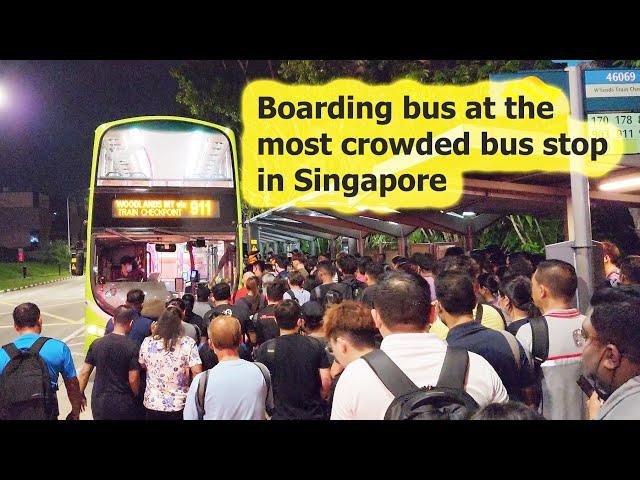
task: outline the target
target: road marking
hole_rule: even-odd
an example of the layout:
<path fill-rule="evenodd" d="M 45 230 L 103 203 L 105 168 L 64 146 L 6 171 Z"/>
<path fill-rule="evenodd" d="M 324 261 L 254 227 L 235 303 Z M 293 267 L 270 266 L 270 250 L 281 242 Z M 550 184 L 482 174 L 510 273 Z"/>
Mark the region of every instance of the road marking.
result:
<path fill-rule="evenodd" d="M 81 319 L 75 320 L 70 319 L 66 317 L 64 317 L 57 315 L 41 310 L 41 314 L 43 314 L 46 318 L 46 316 L 51 317 L 58 320 L 64 321 L 71 324 L 76 324 L 78 320 L 82 320 Z M 12 306 L 14 305 L 4 302 L 0 302 L 0 304 L 5 305 Z"/>
<path fill-rule="evenodd" d="M 66 342 L 76 337 L 83 332 L 84 332 L 86 327 L 83 324 L 83 326 L 74 331 L 73 333 L 61 340 L 66 343 Z"/>
<path fill-rule="evenodd" d="M 70 325 L 69 321 L 64 323 L 49 323 L 43 324 L 43 329 L 48 328 L 46 327 L 61 326 L 66 326 Z M 14 327 L 13 323 L 12 325 L 0 325 L 0 329 L 5 329 L 14 328 Z M 81 319 L 80 321 L 74 322 L 70 324 L 77 325 L 84 323 Z"/>
<path fill-rule="evenodd" d="M 84 302 L 84 300 L 77 300 L 75 301 L 70 302 L 55 304 L 47 304 L 45 303 L 41 305 L 45 308 L 54 307 L 56 307 L 68 305 L 79 304 L 83 304 Z"/>

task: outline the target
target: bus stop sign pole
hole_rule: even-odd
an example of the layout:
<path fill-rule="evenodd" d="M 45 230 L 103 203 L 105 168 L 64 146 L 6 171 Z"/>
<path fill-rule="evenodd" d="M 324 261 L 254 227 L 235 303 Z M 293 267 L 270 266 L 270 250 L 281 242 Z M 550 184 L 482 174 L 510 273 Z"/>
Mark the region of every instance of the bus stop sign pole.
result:
<path fill-rule="evenodd" d="M 592 260 L 593 255 L 592 248 L 592 240 L 590 206 L 589 184 L 588 179 L 578 168 L 574 168 L 575 163 L 582 160 L 572 156 L 571 160 L 572 166 L 570 174 L 571 186 L 571 201 L 573 217 L 574 235 L 575 263 L 578 280 L 577 302 L 579 311 L 584 314 L 588 309 L 594 288 L 594 274 Z M 581 64 L 577 62 L 568 62 L 568 74 L 571 112 L 572 119 L 584 121 L 583 90 L 582 71 Z"/>

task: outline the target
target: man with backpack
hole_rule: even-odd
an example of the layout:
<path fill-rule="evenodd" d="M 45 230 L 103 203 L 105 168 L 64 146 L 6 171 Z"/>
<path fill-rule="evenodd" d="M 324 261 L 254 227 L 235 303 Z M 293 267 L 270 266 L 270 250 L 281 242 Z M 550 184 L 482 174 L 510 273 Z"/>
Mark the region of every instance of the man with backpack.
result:
<path fill-rule="evenodd" d="M 317 264 L 317 277 L 321 284 L 314 288 L 310 293 L 310 301 L 317 301 L 326 306 L 326 299 L 327 293 L 331 292 L 333 297 L 339 297 L 338 301 L 334 300 L 329 303 L 339 303 L 344 298 L 346 289 L 344 284 L 334 282 L 334 276 L 336 273 L 332 263 L 328 261 L 322 261 Z"/>
<path fill-rule="evenodd" d="M 501 379 L 506 389 L 510 399 L 533 405 L 532 399 L 526 395 L 527 390 L 534 382 L 533 373 L 525 351 L 513 335 L 505 330 L 498 331 L 485 327 L 473 319 L 473 311 L 476 301 L 472 279 L 461 272 L 450 271 L 437 276 L 435 282 L 437 298 L 436 307 L 438 315 L 449 329 L 446 341 L 449 346 L 462 348 L 480 355 L 489 362 Z"/>
<path fill-rule="evenodd" d="M 257 350 L 256 361 L 266 365 L 272 376 L 275 407 L 272 420 L 320 420 L 328 418 L 328 407 L 325 400 L 328 396 L 331 383 L 330 365 L 324 343 L 314 337 L 299 334 L 301 310 L 296 301 L 286 300 L 275 307 L 275 315 L 280 335 L 264 343 Z"/>
<path fill-rule="evenodd" d="M 358 280 L 355 275 L 358 267 L 357 259 L 352 254 L 348 254 L 340 257 L 337 261 L 337 266 L 342 278 L 341 283 L 345 288 L 344 300 L 359 300 L 367 286 L 366 284 Z"/>
<path fill-rule="evenodd" d="M 584 404 L 582 391 L 576 382 L 580 375 L 582 324 L 585 318 L 572 304 L 578 281 L 574 267 L 568 263 L 560 260 L 546 260 L 539 264 L 532 278 L 532 299 L 544 316 L 532 319 L 518 330 L 516 337 L 526 351 L 534 365 L 541 389 L 541 413 L 548 419 L 586 419 L 586 408 Z"/>
<path fill-rule="evenodd" d="M 283 299 L 290 299 L 298 302 L 299 305 L 302 306 L 310 300 L 310 293 L 302 287 L 305 281 L 304 277 L 298 272 L 292 272 L 288 279 L 290 288 L 284 295 Z"/>
<path fill-rule="evenodd" d="M 380 350 L 375 350 L 352 362 L 346 367 L 337 384 L 332 405 L 331 419 L 375 419 L 442 418 L 453 419 L 464 418 L 476 408 L 495 402 L 507 402 L 508 397 L 505 387 L 496 372 L 486 360 L 479 355 L 459 349 L 450 348 L 434 334 L 428 333 L 428 321 L 431 305 L 426 291 L 420 287 L 412 277 L 404 273 L 393 273 L 378 284 L 374 298 L 374 308 L 371 312 L 376 326 L 384 338 Z"/>
<path fill-rule="evenodd" d="M 15 341 L 2 347 L 0 351 L 0 419 L 19 420 L 56 420 L 59 414 L 57 397 L 58 383 L 58 375 L 62 375 L 72 409 L 66 420 L 77 420 L 86 403 L 80 391 L 78 379 L 69 347 L 62 341 L 41 336 L 42 320 L 39 308 L 34 303 L 22 303 L 13 310 L 14 327 L 19 336 Z"/>
<path fill-rule="evenodd" d="M 209 345 L 220 361 L 216 366 L 195 376 L 188 393 L 183 414 L 184 420 L 264 420 L 273 407 L 273 396 L 271 386 L 271 379 L 268 369 L 263 365 L 246 361 L 237 356 L 242 337 L 242 330 L 239 320 L 231 316 L 218 316 L 209 323 Z"/>

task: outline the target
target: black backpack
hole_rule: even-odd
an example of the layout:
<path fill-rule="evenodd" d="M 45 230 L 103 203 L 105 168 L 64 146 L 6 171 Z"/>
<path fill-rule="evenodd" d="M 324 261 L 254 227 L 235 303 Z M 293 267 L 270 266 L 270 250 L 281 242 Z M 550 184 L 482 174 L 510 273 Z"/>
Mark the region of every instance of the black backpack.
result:
<path fill-rule="evenodd" d="M 12 343 L 2 346 L 10 359 L 0 378 L 0 420 L 48 420 L 55 419 L 55 394 L 51 386 L 48 370 L 39 353 L 44 344 L 50 339 L 46 337 L 39 337 L 29 349 L 24 351 L 19 349 Z"/>
<path fill-rule="evenodd" d="M 478 403 L 463 389 L 468 367 L 468 352 L 463 349 L 448 346 L 443 365 L 436 386 L 417 387 L 387 355 L 381 350 L 374 350 L 362 357 L 369 365 L 386 387 L 395 397 L 385 414 L 384 420 L 459 420 L 468 418 L 478 407 Z"/>
<path fill-rule="evenodd" d="M 366 285 L 354 278 L 349 278 L 341 282 L 345 287 L 345 291 L 344 300 L 359 300 Z"/>

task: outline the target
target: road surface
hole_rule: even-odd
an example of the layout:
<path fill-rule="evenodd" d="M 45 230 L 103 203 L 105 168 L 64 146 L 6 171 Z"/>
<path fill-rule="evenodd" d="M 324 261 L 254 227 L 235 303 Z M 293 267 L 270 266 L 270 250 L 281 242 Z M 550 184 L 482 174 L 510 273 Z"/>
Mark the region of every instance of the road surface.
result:
<path fill-rule="evenodd" d="M 40 308 L 43 320 L 43 335 L 62 340 L 68 345 L 71 351 L 76 369 L 78 373 L 84 362 L 84 355 L 83 350 L 85 337 L 84 316 L 84 277 L 74 277 L 74 278 L 56 283 L 0 294 L 0 346 L 8 343 L 16 337 L 16 332 L 13 327 L 12 311 L 14 307 L 23 302 L 33 302 Z M 64 419 L 71 409 L 62 378 L 60 376 L 58 396 L 60 415 L 59 419 Z M 81 413 L 80 419 L 92 420 L 90 402 L 94 371 L 85 392 L 88 402 L 87 410 Z"/>

